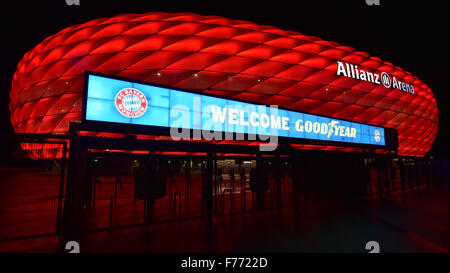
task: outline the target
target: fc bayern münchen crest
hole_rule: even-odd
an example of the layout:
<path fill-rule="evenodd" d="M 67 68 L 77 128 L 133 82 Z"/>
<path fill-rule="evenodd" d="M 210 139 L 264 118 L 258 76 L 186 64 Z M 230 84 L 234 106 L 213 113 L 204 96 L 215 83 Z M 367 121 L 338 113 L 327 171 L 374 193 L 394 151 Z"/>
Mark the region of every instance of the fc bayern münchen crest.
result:
<path fill-rule="evenodd" d="M 118 111 L 124 116 L 132 118 L 136 118 L 144 114 L 147 109 L 147 100 L 144 94 L 140 91 L 136 89 L 132 88 L 125 88 L 120 91 L 116 94 L 115 101 L 115 105 Z"/>
<path fill-rule="evenodd" d="M 378 129 L 375 129 L 374 132 L 374 138 L 377 143 L 380 142 L 381 138 L 381 135 Z"/>

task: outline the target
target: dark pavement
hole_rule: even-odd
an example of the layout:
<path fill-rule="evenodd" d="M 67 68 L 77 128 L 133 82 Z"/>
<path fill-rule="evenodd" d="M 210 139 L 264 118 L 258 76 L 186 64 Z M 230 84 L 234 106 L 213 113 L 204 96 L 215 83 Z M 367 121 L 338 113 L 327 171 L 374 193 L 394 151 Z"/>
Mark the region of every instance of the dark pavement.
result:
<path fill-rule="evenodd" d="M 212 229 L 208 229 L 207 221 L 199 219 L 124 228 L 84 233 L 77 238 L 82 252 L 260 252 L 345 252 L 367 252 L 364 248 L 367 241 L 378 241 L 381 252 L 448 252 L 449 241 L 448 236 L 448 187 L 431 192 L 410 192 L 405 195 L 399 194 L 393 195 L 389 200 L 367 199 L 345 204 L 332 204 L 294 209 L 286 208 L 214 218 Z M 0 241 L 0 252 L 51 252 L 60 251 L 60 243 L 57 236 L 44 236 L 42 237 L 8 241 Z"/>

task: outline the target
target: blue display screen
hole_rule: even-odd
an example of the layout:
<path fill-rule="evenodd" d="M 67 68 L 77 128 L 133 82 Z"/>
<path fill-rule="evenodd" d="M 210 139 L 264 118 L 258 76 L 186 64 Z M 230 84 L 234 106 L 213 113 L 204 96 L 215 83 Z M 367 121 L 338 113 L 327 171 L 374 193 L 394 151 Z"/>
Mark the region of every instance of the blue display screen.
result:
<path fill-rule="evenodd" d="M 385 133 L 384 128 L 320 116 L 239 101 L 194 93 L 118 79 L 89 74 L 87 80 L 87 86 L 85 110 L 85 121 L 99 121 L 116 123 L 155 126 L 170 128 L 176 128 L 195 129 L 210 132 L 225 132 L 319 140 L 385 146 Z"/>

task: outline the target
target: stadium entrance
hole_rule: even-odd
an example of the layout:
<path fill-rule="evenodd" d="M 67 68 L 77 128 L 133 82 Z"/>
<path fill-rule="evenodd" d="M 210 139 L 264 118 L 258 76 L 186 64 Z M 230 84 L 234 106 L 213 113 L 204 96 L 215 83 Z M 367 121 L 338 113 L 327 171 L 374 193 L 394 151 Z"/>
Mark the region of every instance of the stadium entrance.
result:
<path fill-rule="evenodd" d="M 94 73 L 86 72 L 82 122 L 70 124 L 69 132 L 70 144 L 66 195 L 62 225 L 65 235 L 90 230 L 171 221 L 201 217 L 211 223 L 214 217 L 239 213 L 340 199 L 366 193 L 370 183 L 369 162 L 376 157 L 374 152 L 381 153 L 378 157 L 387 158 L 396 154 L 398 143 L 396 131 L 391 129 L 259 105 L 160 86 Z M 214 138 L 176 138 L 181 130 L 191 136 L 208 134 L 213 130 Z M 267 127 L 261 119 L 266 116 L 283 124 L 280 128 Z M 216 117 L 213 110 L 218 108 L 227 109 L 228 116 Z M 385 186 L 376 186 L 376 192 L 383 193 Z M 228 137 L 236 135 L 236 141 Z M 313 151 L 321 148 L 325 151 Z"/>
<path fill-rule="evenodd" d="M 282 142 L 276 150 L 269 152 L 260 152 L 258 146 L 244 145 L 238 142 L 232 144 L 188 141 L 171 141 L 159 136 L 127 134 L 123 133 L 101 132 L 85 124 L 71 124 L 71 129 L 66 196 L 64 200 L 63 234 L 70 237 L 84 231 L 150 224 L 199 218 L 211 223 L 213 218 L 233 214 L 251 213 L 262 210 L 313 205 L 345 200 L 360 196 L 370 195 L 384 197 L 394 191 L 423 187 L 426 180 L 421 181 L 392 153 L 378 155 L 369 150 L 348 152 L 301 150 Z M 423 169 L 423 175 L 429 175 L 429 170 Z"/>

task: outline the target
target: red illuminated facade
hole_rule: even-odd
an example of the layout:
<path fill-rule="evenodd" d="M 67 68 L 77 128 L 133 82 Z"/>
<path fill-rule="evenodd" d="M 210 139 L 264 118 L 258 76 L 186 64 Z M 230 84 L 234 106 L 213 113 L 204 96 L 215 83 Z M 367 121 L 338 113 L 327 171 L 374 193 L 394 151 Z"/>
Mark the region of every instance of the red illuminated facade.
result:
<path fill-rule="evenodd" d="M 166 13 L 147 13 L 143 14 L 126 14 L 108 18 L 101 18 L 67 28 L 47 38 L 25 54 L 14 75 L 10 95 L 11 122 L 16 132 L 35 133 L 68 134 L 69 122 L 80 122 L 85 70 L 89 70 L 165 85 L 269 105 L 276 105 L 294 110 L 397 129 L 399 142 L 398 154 L 406 156 L 424 156 L 431 147 L 438 129 L 438 112 L 435 99 L 431 89 L 415 76 L 399 67 L 351 47 L 290 31 L 286 31 L 270 26 L 262 26 L 246 21 L 232 20 L 216 16 L 204 16 L 187 13 L 170 14 Z M 414 88 L 414 94 L 370 82 L 337 75 L 338 61 L 355 65 L 364 71 L 381 74 L 385 72 L 400 81 Z M 34 151 L 30 154 L 35 158 L 59 156 L 52 147 L 46 146 L 45 153 L 41 145 L 23 147 Z M 316 147 L 320 149 L 334 149 L 325 147 Z"/>

